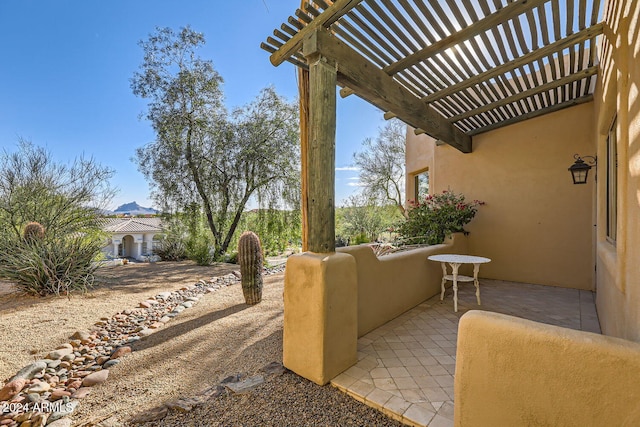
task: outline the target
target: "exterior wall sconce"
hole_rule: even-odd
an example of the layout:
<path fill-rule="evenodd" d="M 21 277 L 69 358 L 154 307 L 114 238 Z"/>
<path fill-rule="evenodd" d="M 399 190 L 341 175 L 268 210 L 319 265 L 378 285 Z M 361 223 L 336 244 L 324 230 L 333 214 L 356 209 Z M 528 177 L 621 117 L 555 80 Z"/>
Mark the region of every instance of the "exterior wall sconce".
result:
<path fill-rule="evenodd" d="M 574 184 L 586 184 L 589 170 L 594 166 L 597 165 L 597 157 L 591 156 L 585 156 L 581 157 L 577 154 L 574 155 L 575 163 L 567 169 L 571 172 Z M 588 159 L 586 163 L 584 159 Z"/>

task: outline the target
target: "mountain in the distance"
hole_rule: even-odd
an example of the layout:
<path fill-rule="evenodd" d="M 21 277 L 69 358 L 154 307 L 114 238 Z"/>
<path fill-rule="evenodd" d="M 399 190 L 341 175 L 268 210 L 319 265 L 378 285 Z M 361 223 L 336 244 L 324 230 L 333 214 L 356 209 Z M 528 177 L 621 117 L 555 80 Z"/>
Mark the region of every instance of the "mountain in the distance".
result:
<path fill-rule="evenodd" d="M 156 214 L 159 212 L 155 209 L 151 208 L 146 208 L 141 206 L 134 201 L 132 202 L 123 204 L 117 208 L 113 211 L 116 214 L 120 214 L 139 215 Z"/>

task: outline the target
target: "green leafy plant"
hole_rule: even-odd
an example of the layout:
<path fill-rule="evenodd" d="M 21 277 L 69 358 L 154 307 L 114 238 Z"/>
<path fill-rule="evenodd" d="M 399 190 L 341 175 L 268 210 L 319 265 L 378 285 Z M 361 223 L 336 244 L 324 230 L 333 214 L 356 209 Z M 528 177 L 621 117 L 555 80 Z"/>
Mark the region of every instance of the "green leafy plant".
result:
<path fill-rule="evenodd" d="M 300 210 L 259 209 L 248 211 L 244 212 L 239 223 L 238 230 L 252 230 L 259 235 L 264 254 L 268 256 L 278 255 L 290 248 L 300 246 L 301 242 Z M 237 247 L 241 233 L 235 232 L 231 247 Z M 224 255 L 221 260 L 227 262 Z"/>
<path fill-rule="evenodd" d="M 383 240 L 389 234 L 388 231 L 400 218 L 404 218 L 395 205 L 381 205 L 374 199 L 368 198 L 362 194 L 355 194 L 348 198 L 344 206 L 336 209 L 336 244 L 339 246 L 345 246 L 351 244 L 355 245 Z"/>
<path fill-rule="evenodd" d="M 238 264 L 238 252 L 236 251 L 232 251 L 234 252 L 229 252 L 224 255 L 223 258 L 223 262 L 233 264 Z"/>
<path fill-rule="evenodd" d="M 451 191 L 444 191 L 440 194 L 426 196 L 424 200 L 412 202 L 406 220 L 399 225 L 398 231 L 405 243 L 412 244 L 438 244 L 443 242 L 445 238 L 455 232 L 465 232 L 463 227 L 475 217 L 478 206 L 485 204 L 478 200 L 467 202 L 464 195 L 455 193 Z"/>

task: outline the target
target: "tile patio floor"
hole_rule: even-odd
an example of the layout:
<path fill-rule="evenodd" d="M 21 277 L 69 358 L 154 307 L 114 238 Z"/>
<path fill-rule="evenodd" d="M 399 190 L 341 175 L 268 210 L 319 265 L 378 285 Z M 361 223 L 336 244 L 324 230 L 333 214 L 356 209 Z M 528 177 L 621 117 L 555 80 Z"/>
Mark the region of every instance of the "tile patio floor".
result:
<path fill-rule="evenodd" d="M 480 280 L 482 307 L 476 304 L 473 284 L 465 283 L 460 285 L 458 296 L 459 312 L 454 314 L 452 289 L 448 288 L 443 302 L 437 295 L 406 313 L 358 339 L 358 363 L 331 381 L 333 385 L 368 405 L 381 410 L 391 417 L 410 425 L 436 427 L 453 426 L 454 375 L 458 320 L 468 310 L 479 309 L 511 315 L 540 322 L 574 329 L 600 333 L 593 292 L 493 280 Z"/>

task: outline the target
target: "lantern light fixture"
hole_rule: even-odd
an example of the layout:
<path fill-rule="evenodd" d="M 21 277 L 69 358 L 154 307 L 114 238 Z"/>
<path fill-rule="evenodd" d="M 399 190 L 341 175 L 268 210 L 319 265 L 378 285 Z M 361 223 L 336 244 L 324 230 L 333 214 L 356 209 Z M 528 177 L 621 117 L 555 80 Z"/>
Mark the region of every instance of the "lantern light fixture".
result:
<path fill-rule="evenodd" d="M 582 156 L 582 157 L 577 154 L 574 155 L 575 163 L 567 169 L 571 172 L 574 185 L 575 184 L 586 184 L 589 170 L 594 166 L 597 165 L 597 157 L 593 156 Z"/>

